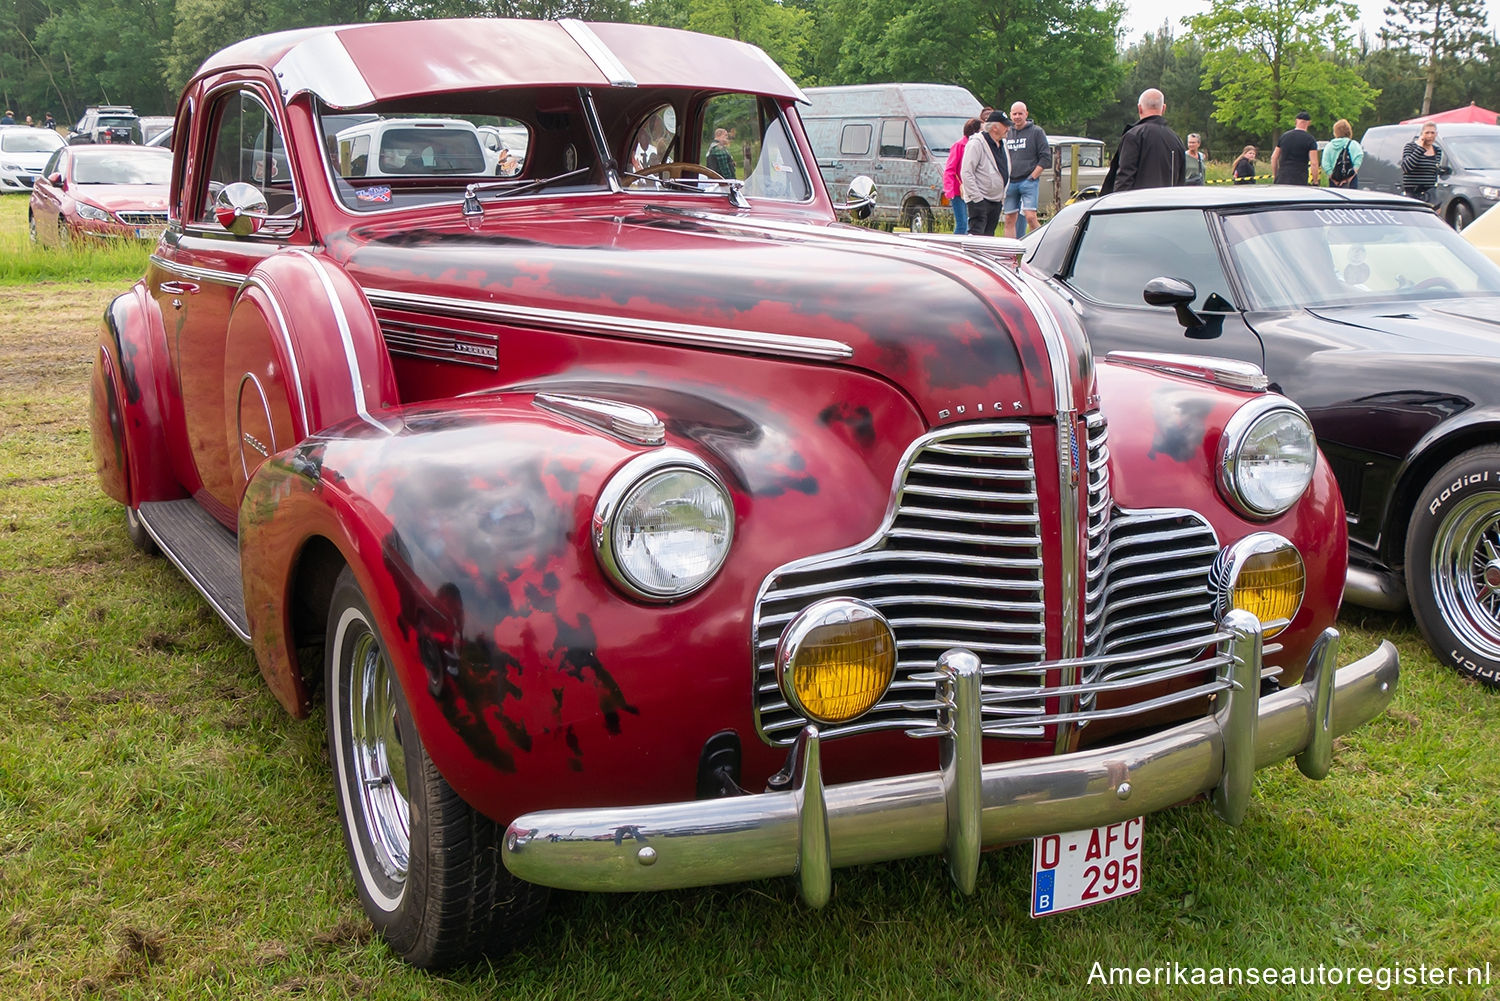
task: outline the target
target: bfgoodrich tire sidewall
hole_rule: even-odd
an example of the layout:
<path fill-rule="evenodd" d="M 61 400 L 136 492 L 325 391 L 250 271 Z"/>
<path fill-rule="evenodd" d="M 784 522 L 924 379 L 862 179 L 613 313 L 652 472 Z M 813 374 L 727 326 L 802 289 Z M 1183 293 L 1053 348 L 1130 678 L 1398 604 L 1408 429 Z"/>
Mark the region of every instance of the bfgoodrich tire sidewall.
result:
<path fill-rule="evenodd" d="M 1474 614 L 1462 595 L 1473 593 L 1472 585 L 1464 579 L 1469 570 L 1465 562 L 1452 553 L 1455 538 L 1470 536 L 1462 531 L 1463 522 L 1486 523 L 1500 518 L 1500 448 L 1488 447 L 1464 453 L 1444 467 L 1422 492 L 1410 520 L 1405 551 L 1408 592 L 1415 619 L 1440 661 L 1486 684 L 1500 687 L 1500 619 Z"/>

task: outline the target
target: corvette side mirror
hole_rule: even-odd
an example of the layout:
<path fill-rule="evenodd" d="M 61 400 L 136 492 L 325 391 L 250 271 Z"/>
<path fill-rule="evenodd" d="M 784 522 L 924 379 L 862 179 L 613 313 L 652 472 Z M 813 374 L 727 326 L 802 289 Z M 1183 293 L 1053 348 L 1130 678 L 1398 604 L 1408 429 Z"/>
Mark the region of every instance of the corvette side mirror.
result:
<path fill-rule="evenodd" d="M 1218 331 L 1209 329 L 1204 318 L 1192 309 L 1190 304 L 1196 297 L 1195 285 L 1184 279 L 1162 276 L 1149 280 L 1143 291 L 1143 299 L 1150 306 L 1169 306 L 1175 309 L 1179 323 L 1183 326 L 1189 338 L 1206 339 L 1218 336 Z"/>

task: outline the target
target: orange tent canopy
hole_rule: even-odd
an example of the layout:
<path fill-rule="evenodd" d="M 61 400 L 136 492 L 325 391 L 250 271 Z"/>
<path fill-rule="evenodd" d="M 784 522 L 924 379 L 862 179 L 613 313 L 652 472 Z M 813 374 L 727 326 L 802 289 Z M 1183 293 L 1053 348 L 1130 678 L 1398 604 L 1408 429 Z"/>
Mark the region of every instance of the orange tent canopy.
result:
<path fill-rule="evenodd" d="M 1478 106 L 1472 102 L 1467 106 L 1404 120 L 1401 124 L 1416 124 L 1430 122 L 1439 124 L 1448 123 L 1478 123 L 1495 125 L 1500 117 L 1496 112 Z"/>

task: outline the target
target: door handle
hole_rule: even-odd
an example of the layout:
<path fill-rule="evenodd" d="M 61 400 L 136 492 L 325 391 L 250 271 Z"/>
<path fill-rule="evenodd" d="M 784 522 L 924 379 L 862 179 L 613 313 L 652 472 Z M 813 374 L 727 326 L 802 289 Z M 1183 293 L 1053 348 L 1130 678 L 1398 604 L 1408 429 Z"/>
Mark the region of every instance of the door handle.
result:
<path fill-rule="evenodd" d="M 165 281 L 160 283 L 158 287 L 161 292 L 168 295 L 189 295 L 196 294 L 199 290 L 197 283 L 176 281 Z"/>

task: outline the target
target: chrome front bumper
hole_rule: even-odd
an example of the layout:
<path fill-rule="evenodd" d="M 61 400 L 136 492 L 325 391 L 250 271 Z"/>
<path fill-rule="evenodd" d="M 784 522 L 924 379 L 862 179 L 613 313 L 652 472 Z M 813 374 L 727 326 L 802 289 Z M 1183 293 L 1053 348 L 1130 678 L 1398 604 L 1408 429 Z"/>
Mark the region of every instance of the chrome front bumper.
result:
<path fill-rule="evenodd" d="M 1218 712 L 1148 737 L 1108 748 L 986 765 L 980 759 L 980 660 L 968 651 L 950 651 L 940 658 L 940 695 L 946 703 L 939 771 L 824 786 L 817 729 L 809 725 L 798 740 L 795 778 L 789 791 L 665 804 L 542 811 L 521 816 L 508 826 L 503 855 L 507 868 L 522 880 L 560 888 L 591 891 L 646 891 L 728 883 L 796 874 L 805 900 L 819 907 L 830 897 L 832 868 L 940 853 L 946 855 L 953 879 L 967 893 L 975 886 L 981 848 L 1125 820 L 1207 794 L 1216 813 L 1231 825 L 1242 822 L 1256 769 L 1294 755 L 1306 776 L 1322 779 L 1330 767 L 1332 740 L 1377 716 L 1392 699 L 1399 675 L 1398 654 L 1389 642 L 1355 663 L 1336 670 L 1339 635 L 1330 627 L 1315 644 L 1302 683 L 1260 699 L 1261 624 L 1246 612 L 1226 615 L 1229 689 Z"/>

